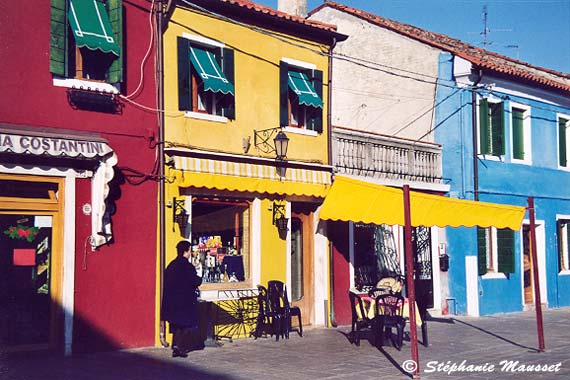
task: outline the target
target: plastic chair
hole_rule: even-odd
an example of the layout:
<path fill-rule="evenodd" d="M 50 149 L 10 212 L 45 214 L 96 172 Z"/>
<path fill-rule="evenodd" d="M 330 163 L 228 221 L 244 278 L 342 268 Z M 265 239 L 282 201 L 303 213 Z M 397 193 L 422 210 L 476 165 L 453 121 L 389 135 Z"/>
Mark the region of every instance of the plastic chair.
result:
<path fill-rule="evenodd" d="M 268 297 L 268 289 L 261 285 L 258 285 L 258 295 L 257 297 L 259 309 L 254 336 L 255 339 L 262 336 L 266 332 L 266 328 L 269 327 L 269 331 L 270 335 L 276 335 L 276 340 L 279 340 L 281 329 L 281 315 L 272 309 Z"/>
<path fill-rule="evenodd" d="M 350 341 L 357 346 L 360 346 L 360 334 L 364 332 L 369 332 L 374 330 L 374 320 L 368 317 L 364 304 L 363 300 L 355 293 L 349 290 L 349 299 L 351 308 L 352 318 L 352 326 L 350 336 Z"/>
<path fill-rule="evenodd" d="M 375 327 L 376 337 L 379 338 L 379 343 L 381 347 L 383 344 L 385 335 L 389 335 L 393 345 L 399 350 L 400 350 L 403 344 L 403 340 L 404 330 L 406 322 L 403 316 L 404 298 L 398 294 L 384 294 L 376 297 L 375 302 Z M 397 333 L 395 338 L 392 333 L 392 328 L 396 328 Z"/>
<path fill-rule="evenodd" d="M 296 316 L 298 319 L 298 323 L 299 327 L 298 332 L 301 337 L 303 335 L 301 311 L 299 307 L 291 306 L 288 299 L 286 286 L 283 282 L 276 280 L 268 281 L 268 296 L 269 302 L 273 311 L 278 314 L 281 319 L 281 333 L 285 338 L 289 339 L 289 333 L 292 329 L 292 318 Z"/>

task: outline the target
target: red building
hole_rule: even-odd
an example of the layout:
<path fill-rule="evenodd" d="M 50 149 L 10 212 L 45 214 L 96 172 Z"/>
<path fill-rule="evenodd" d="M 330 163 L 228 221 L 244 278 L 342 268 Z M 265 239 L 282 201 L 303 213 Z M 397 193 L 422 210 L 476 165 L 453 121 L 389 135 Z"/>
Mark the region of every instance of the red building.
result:
<path fill-rule="evenodd" d="M 150 2 L 145 0 L 55 0 L 47 1 L 23 0 L 4 8 L 0 21 L 0 31 L 3 41 L 0 48 L 0 81 L 3 94 L 0 104 L 0 311 L 0 347 L 10 349 L 26 347 L 58 349 L 66 352 L 130 347 L 154 344 L 158 182 L 156 137 L 159 123 L 155 79 L 154 50 L 157 33 Z"/>

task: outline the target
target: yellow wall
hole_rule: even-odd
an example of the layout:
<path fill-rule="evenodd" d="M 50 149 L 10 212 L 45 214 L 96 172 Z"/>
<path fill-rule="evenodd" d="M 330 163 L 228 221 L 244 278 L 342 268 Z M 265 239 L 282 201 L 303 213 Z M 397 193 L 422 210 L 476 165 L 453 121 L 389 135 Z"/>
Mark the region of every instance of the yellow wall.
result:
<path fill-rule="evenodd" d="M 179 143 L 207 150 L 222 151 L 228 153 L 243 154 L 242 138 L 251 137 L 252 146 L 247 155 L 264 156 L 253 147 L 253 130 L 279 127 L 279 63 L 282 58 L 289 58 L 308 63 L 315 64 L 317 69 L 323 71 L 323 83 L 327 84 L 327 57 L 241 26 L 177 8 L 173 14 L 164 38 L 165 82 L 165 135 L 166 141 Z M 177 37 L 185 33 L 198 35 L 224 43 L 226 47 L 234 50 L 235 60 L 235 96 L 236 118 L 225 123 L 201 120 L 185 117 L 178 110 Z M 327 134 L 326 115 L 327 91 L 325 85 L 323 93 L 325 108 L 323 112 L 323 132 L 316 137 L 289 133 L 290 142 L 287 157 L 291 160 L 318 161 L 327 164 Z M 313 50 L 327 52 L 327 47 L 281 35 L 280 37 Z"/>
<path fill-rule="evenodd" d="M 273 214 L 271 209 L 272 205 L 272 200 L 262 200 L 261 233 L 261 284 L 265 286 L 269 280 L 280 280 L 286 283 L 286 241 L 279 238 L 277 228 L 272 223 L 272 218 Z"/>

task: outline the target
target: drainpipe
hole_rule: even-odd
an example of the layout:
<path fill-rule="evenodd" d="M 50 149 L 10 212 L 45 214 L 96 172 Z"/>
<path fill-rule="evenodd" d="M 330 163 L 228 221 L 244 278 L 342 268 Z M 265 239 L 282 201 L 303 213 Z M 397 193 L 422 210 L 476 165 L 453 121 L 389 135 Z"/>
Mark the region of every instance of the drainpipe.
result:
<path fill-rule="evenodd" d="M 159 274 L 159 309 L 162 303 L 165 260 L 165 182 L 164 159 L 164 112 L 160 111 L 164 109 L 164 102 L 163 43 L 163 0 L 158 0 L 157 23 L 157 34 L 156 51 L 157 59 L 157 103 L 159 111 L 158 126 L 158 156 L 159 178 Z M 165 322 L 160 319 L 160 342 L 163 347 L 168 347 L 169 345 L 165 338 L 166 334 Z"/>
<path fill-rule="evenodd" d="M 480 68 L 477 74 L 477 78 L 473 84 L 471 93 L 472 97 L 472 128 L 473 156 L 473 170 L 474 192 L 474 200 L 477 201 L 479 200 L 478 164 L 478 157 L 477 150 L 478 152 L 477 129 L 477 95 L 475 89 L 482 79 L 483 72 Z"/>
<path fill-rule="evenodd" d="M 332 147 L 332 83 L 333 65 L 333 50 L 335 47 L 337 42 L 335 37 L 333 37 L 332 43 L 329 49 L 328 60 L 327 96 L 327 126 L 328 152 L 328 162 L 331 166 L 333 162 Z M 329 240 L 329 271 L 330 275 L 329 292 L 330 314 L 330 324 L 333 328 L 337 326 L 335 318 L 334 305 L 334 253 L 332 244 Z"/>

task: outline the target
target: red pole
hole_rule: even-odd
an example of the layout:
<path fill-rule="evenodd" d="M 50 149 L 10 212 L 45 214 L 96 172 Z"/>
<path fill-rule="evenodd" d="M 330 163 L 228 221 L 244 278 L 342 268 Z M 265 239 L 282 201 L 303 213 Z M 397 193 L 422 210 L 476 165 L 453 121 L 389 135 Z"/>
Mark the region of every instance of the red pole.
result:
<path fill-rule="evenodd" d="M 405 246 L 406 270 L 407 292 L 409 312 L 410 330 L 411 356 L 412 361 L 415 363 L 415 371 L 413 371 L 414 379 L 419 379 L 419 363 L 418 340 L 416 328 L 415 299 L 414 274 L 413 258 L 412 237 L 411 215 L 410 202 L 409 185 L 403 185 L 404 203 L 404 213 L 405 223 L 404 234 Z"/>
<path fill-rule="evenodd" d="M 540 289 L 538 268 L 537 253 L 535 214 L 534 200 L 533 197 L 528 197 L 528 204 L 530 223 L 530 229 L 531 257 L 532 263 L 531 267 L 532 271 L 534 289 L 535 307 L 537 323 L 539 352 L 543 352 L 545 348 L 543 327 L 542 310 L 541 306 Z"/>

